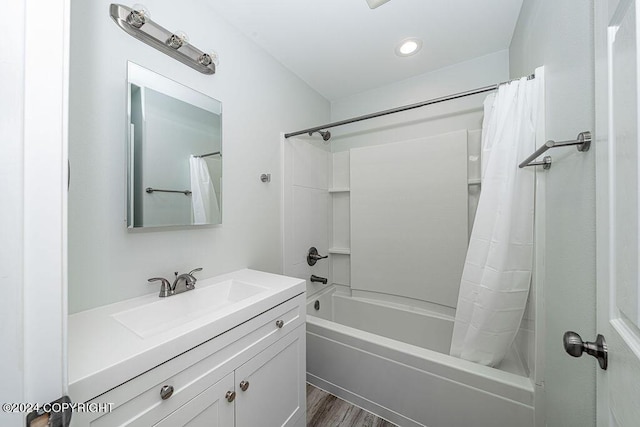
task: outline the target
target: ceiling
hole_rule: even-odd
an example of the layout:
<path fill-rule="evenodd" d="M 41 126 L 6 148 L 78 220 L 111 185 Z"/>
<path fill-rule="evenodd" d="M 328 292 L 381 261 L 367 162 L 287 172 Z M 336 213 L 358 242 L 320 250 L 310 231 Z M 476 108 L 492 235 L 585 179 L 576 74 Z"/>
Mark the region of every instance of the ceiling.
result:
<path fill-rule="evenodd" d="M 508 49 L 523 0 L 392 0 L 372 10 L 364 0 L 216 0 L 211 3 L 215 10 L 313 88 L 329 100 L 334 100 L 494 52 Z M 399 41 L 409 37 L 419 37 L 423 42 L 422 50 L 414 56 L 400 57 L 395 55 L 395 47 Z"/>

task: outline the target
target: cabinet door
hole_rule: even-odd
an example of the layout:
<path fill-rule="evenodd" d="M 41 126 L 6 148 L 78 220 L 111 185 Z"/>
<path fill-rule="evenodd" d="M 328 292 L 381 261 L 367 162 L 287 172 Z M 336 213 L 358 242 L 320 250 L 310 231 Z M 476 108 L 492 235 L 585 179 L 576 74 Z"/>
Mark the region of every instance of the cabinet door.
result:
<path fill-rule="evenodd" d="M 235 372 L 237 397 L 236 402 L 236 427 L 275 426 L 292 426 L 306 413 L 305 373 L 306 369 L 305 350 L 305 328 L 303 324 L 241 366 Z"/>
<path fill-rule="evenodd" d="M 230 373 L 220 381 L 207 389 L 156 424 L 155 427 L 176 427 L 180 426 L 199 427 L 233 427 L 234 423 L 234 402 L 232 398 L 230 403 L 227 398 L 227 392 L 233 393 L 234 387 L 234 374 Z"/>

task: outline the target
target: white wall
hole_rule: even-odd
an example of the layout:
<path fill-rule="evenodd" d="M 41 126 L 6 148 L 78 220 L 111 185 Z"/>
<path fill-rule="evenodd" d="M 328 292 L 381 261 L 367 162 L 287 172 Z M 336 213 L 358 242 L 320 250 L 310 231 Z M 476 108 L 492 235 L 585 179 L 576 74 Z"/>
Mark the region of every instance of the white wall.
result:
<path fill-rule="evenodd" d="M 366 92 L 332 102 L 331 111 L 332 120 L 335 121 L 375 112 L 498 83 L 509 79 L 509 60 L 508 51 L 504 50 Z M 333 134 L 331 146 L 333 151 L 343 151 L 352 148 L 437 135 L 463 129 L 481 129 L 482 115 L 482 102 L 487 95 L 478 95 L 348 125 L 330 130 Z"/>
<path fill-rule="evenodd" d="M 280 166 L 280 133 L 305 127 L 329 119 L 329 103 L 224 21 L 202 2 L 190 0 L 176 4 L 155 0 L 145 2 L 154 20 L 169 29 L 184 29 L 193 44 L 205 50 L 216 49 L 222 61 L 215 75 L 203 75 L 126 34 L 110 18 L 108 12 L 109 1 L 72 2 L 70 125 L 71 186 L 69 198 L 69 278 L 70 312 L 75 312 L 158 290 L 147 283 L 147 278 L 157 276 L 171 277 L 174 271 L 184 272 L 196 267 L 203 267 L 201 279 L 244 267 L 250 267 L 271 272 L 282 272 L 280 201 L 281 185 Z M 221 101 L 223 105 L 223 149 L 224 153 L 223 208 L 223 224 L 218 226 L 127 231 L 125 221 L 126 64 L 127 59 L 182 83 Z M 272 174 L 272 183 L 261 183 L 259 177 L 262 172 Z"/>
<path fill-rule="evenodd" d="M 2 241 L 0 248 L 0 287 L 3 293 L 0 303 L 0 336 L 2 340 L 2 350 L 0 360 L 2 382 L 0 382 L 0 402 L 19 402 L 23 397 L 23 324 L 22 320 L 23 292 L 23 163 L 24 53 L 24 2 L 14 1 L 5 5 L 6 9 L 0 17 L 0 26 L 6 32 L 7 40 L 0 59 L 0 79 L 3 95 L 0 99 L 0 176 L 0 190 L 3 196 L 3 207 L 0 211 L 0 234 Z M 22 415 L 2 412 L 0 418 L 0 425 L 19 425 Z"/>
<path fill-rule="evenodd" d="M 546 175 L 546 267 L 544 295 L 546 334 L 545 368 L 546 424 L 550 427 L 595 426 L 595 364 L 592 358 L 575 359 L 568 356 L 562 348 L 562 334 L 569 329 L 579 332 L 584 339 L 592 340 L 595 336 L 595 175 L 594 152 L 580 153 L 573 147 L 553 150 L 553 166 Z M 578 0 L 559 1 L 549 0 L 525 0 L 510 49 L 510 69 L 513 77 L 529 72 L 537 66 L 544 65 L 546 77 L 546 139 L 573 139 L 581 131 L 594 129 L 593 2 Z"/>

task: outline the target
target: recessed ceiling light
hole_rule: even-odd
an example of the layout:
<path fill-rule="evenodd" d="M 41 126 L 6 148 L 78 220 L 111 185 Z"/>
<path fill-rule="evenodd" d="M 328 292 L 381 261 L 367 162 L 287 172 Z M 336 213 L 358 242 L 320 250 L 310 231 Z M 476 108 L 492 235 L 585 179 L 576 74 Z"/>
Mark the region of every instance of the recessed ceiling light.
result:
<path fill-rule="evenodd" d="M 396 55 L 401 56 L 409 56 L 417 53 L 421 49 L 422 45 L 422 40 L 415 38 L 408 38 L 401 41 L 396 47 L 395 51 Z"/>

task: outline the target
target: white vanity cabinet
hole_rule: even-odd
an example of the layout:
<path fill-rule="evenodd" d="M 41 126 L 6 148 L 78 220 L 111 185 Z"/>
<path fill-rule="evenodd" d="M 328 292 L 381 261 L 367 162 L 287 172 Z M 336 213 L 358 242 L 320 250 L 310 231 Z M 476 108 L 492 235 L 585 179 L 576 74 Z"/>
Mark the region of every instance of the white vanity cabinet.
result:
<path fill-rule="evenodd" d="M 274 426 L 286 426 L 303 425 L 302 421 L 306 422 L 306 388 L 305 384 L 306 366 L 304 361 L 305 357 L 305 326 L 299 326 L 296 330 L 280 340 L 240 367 L 235 371 L 237 396 L 236 401 L 236 427 Z M 301 365 L 305 365 L 304 370 L 300 370 Z"/>
<path fill-rule="evenodd" d="M 88 403 L 111 404 L 112 410 L 107 413 L 73 413 L 72 426 L 112 427 L 117 426 L 158 426 L 167 427 L 190 426 L 226 426 L 251 427 L 302 426 L 306 421 L 306 400 L 305 377 L 306 373 L 305 332 L 305 294 L 300 294 L 157 366 L 150 366 L 147 371 L 92 399 Z"/>

